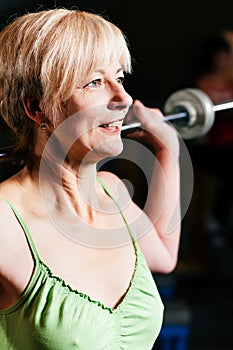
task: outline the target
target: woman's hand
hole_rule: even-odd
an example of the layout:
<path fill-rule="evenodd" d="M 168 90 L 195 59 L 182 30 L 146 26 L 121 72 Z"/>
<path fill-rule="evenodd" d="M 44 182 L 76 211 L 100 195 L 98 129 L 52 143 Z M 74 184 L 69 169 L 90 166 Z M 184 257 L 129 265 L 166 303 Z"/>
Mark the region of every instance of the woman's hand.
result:
<path fill-rule="evenodd" d="M 170 125 L 164 121 L 164 117 L 162 113 L 159 109 L 155 108 L 150 108 L 146 107 L 143 103 L 136 99 L 128 113 L 127 118 L 127 123 L 132 123 L 138 120 L 143 126 L 138 130 L 129 133 L 128 138 L 139 139 L 143 142 L 150 144 L 155 152 L 165 149 L 169 150 L 173 152 L 179 152 L 179 142 L 178 135 L 175 129 Z"/>

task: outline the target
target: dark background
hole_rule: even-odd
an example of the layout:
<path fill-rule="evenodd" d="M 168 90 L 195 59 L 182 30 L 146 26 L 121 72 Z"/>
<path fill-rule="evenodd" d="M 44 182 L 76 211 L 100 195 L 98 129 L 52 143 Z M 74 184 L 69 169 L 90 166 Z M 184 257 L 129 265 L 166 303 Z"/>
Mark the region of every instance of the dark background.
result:
<path fill-rule="evenodd" d="M 93 11 L 104 15 L 120 27 L 128 37 L 134 62 L 134 74 L 126 82 L 128 90 L 134 98 L 138 98 L 148 104 L 162 107 L 165 100 L 172 91 L 191 85 L 194 72 L 198 70 L 202 45 L 208 36 L 222 29 L 233 29 L 233 2 L 229 0 L 224 0 L 217 2 L 206 0 L 186 1 L 182 0 L 172 1 L 161 1 L 145 0 L 141 1 L 125 0 L 92 0 L 62 1 L 16 0 L 12 1 L 0 0 L 0 23 L 2 27 L 8 22 L 10 16 L 15 16 L 26 11 L 50 8 L 55 6 L 74 7 L 84 10 Z"/>
<path fill-rule="evenodd" d="M 222 30 L 233 30 L 233 0 L 224 0 L 216 2 L 209 0 L 186 1 L 182 0 L 172 1 L 158 1 L 148 0 L 140 1 L 126 0 L 120 1 L 114 0 L 84 1 L 42 1 L 18 0 L 13 2 L 5 0 L 0 0 L 0 23 L 1 29 L 13 18 L 26 12 L 57 7 L 72 7 L 101 14 L 120 27 L 128 38 L 133 59 L 133 75 L 126 78 L 125 87 L 134 99 L 139 99 L 147 105 L 162 108 L 167 98 L 172 92 L 181 88 L 192 86 L 195 77 L 201 64 L 203 46 L 209 37 Z M 229 350 L 233 348 L 233 250 L 231 245 L 220 249 L 210 246 L 200 221 L 211 206 L 211 185 L 213 180 L 202 170 L 194 163 L 194 187 L 192 201 L 183 222 L 179 261 L 176 270 L 167 277 L 172 279 L 165 280 L 173 289 L 175 300 L 185 301 L 191 316 L 190 333 L 188 340 L 188 350 Z M 163 284 L 162 276 L 154 276 Z M 159 349 L 159 344 L 155 344 L 155 349 Z M 228 166 L 232 166 L 230 158 Z M 191 144 L 187 143 L 188 149 Z"/>

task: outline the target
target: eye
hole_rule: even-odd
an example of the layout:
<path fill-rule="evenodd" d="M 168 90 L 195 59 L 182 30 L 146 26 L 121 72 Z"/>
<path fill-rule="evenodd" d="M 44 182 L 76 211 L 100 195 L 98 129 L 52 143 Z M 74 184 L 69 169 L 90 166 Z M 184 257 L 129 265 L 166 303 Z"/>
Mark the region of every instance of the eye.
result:
<path fill-rule="evenodd" d="M 122 85 L 123 85 L 124 81 L 124 76 L 121 76 L 116 79 L 119 84 Z"/>
<path fill-rule="evenodd" d="M 84 86 L 85 87 L 97 87 L 102 85 L 102 83 L 103 83 L 101 79 L 95 79 L 93 80 Z"/>

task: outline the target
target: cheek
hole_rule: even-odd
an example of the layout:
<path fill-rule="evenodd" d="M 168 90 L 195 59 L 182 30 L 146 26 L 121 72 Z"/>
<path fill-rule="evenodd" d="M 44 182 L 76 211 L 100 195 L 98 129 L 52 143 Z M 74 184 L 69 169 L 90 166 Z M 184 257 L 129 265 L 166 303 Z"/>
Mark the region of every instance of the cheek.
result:
<path fill-rule="evenodd" d="M 90 103 L 88 96 L 86 96 L 83 94 L 81 94 L 79 90 L 76 90 L 74 94 L 68 99 L 65 105 L 65 108 L 67 117 L 69 117 L 89 107 Z"/>

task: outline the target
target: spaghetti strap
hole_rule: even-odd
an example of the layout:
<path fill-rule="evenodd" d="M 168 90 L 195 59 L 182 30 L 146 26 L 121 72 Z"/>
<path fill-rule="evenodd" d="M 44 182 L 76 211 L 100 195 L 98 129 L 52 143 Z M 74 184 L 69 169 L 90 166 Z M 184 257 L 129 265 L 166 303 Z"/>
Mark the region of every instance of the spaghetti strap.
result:
<path fill-rule="evenodd" d="M 137 241 L 133 232 L 129 225 L 129 224 L 124 214 L 119 205 L 114 196 L 110 190 L 101 178 L 97 177 L 97 181 L 99 182 L 106 192 L 110 197 L 113 201 L 119 210 L 122 217 L 125 223 L 135 246 L 137 249 Z"/>
<path fill-rule="evenodd" d="M 3 198 L 4 201 L 9 205 L 13 212 L 15 216 L 22 228 L 27 240 L 29 247 L 31 251 L 32 255 L 36 262 L 39 262 L 40 260 L 39 255 L 33 241 L 32 237 L 28 228 L 18 211 L 16 209 L 11 202 L 6 199 Z"/>

